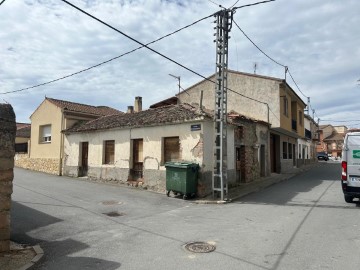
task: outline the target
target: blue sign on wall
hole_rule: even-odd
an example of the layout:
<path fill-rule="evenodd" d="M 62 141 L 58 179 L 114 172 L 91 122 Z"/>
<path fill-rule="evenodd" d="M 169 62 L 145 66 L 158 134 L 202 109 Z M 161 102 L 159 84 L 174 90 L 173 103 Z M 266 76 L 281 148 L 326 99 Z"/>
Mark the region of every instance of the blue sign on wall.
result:
<path fill-rule="evenodd" d="M 193 124 L 195 125 L 191 125 L 191 131 L 196 131 L 201 130 L 201 124 Z"/>

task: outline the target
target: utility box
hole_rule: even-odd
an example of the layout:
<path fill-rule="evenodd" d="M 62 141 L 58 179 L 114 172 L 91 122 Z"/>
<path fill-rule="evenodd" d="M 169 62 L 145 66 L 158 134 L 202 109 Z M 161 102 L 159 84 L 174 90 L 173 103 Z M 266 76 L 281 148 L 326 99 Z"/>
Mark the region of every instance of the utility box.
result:
<path fill-rule="evenodd" d="M 189 197 L 195 197 L 197 190 L 197 181 L 198 177 L 199 165 L 195 163 L 183 162 L 165 162 L 166 172 L 166 186 L 167 196 L 169 196 L 171 190 L 175 195 L 181 194 L 183 197 L 183 199 L 187 199 Z"/>

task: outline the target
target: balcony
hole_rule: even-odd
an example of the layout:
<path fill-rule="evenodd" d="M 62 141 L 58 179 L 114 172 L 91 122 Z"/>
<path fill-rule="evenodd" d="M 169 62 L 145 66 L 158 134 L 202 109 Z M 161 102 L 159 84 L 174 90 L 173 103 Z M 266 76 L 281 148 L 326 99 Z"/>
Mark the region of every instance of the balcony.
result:
<path fill-rule="evenodd" d="M 312 138 L 312 134 L 310 130 L 306 129 L 305 130 L 305 138 L 309 139 L 310 141 Z"/>

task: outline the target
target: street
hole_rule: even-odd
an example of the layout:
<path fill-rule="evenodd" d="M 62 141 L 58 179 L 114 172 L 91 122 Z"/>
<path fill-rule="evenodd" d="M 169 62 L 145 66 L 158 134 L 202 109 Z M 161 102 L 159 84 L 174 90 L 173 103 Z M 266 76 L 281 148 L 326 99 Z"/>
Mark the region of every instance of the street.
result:
<path fill-rule="evenodd" d="M 46 254 L 32 269 L 62 270 L 69 269 L 221 269 L 358 269 L 360 264 L 360 205 L 356 199 L 352 204 L 345 203 L 340 184 L 341 164 L 333 162 L 320 162 L 317 166 L 302 174 L 242 198 L 232 203 L 221 205 L 213 204 L 203 205 L 139 189 L 95 183 L 65 177 L 61 177 L 19 169 L 15 169 L 14 187 L 11 224 L 13 241 L 32 245 L 39 244 Z M 184 244 L 195 241 L 207 242 L 216 245 L 216 250 L 209 253 L 192 253 L 184 248 Z"/>

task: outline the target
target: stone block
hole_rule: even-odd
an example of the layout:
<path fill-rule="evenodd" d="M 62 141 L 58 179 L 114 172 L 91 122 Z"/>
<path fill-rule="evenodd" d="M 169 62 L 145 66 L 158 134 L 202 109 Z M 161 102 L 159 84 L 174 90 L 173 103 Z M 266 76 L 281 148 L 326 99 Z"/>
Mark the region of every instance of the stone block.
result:
<path fill-rule="evenodd" d="M 0 229 L 0 241 L 9 240 L 10 240 L 10 233 L 9 226 L 8 228 L 4 228 Z"/>
<path fill-rule="evenodd" d="M 0 238 L 0 253 L 3 252 L 8 252 L 10 249 L 10 240 L 1 240 Z"/>
<path fill-rule="evenodd" d="M 1 196 L 6 195 L 11 195 L 13 191 L 13 185 L 11 180 L 7 181 L 8 182 L 4 181 L 0 181 L 0 194 Z"/>
<path fill-rule="evenodd" d="M 10 215 L 8 211 L 4 211 L 6 212 L 0 212 L 0 229 L 9 228 L 10 224 Z"/>
<path fill-rule="evenodd" d="M 10 210 L 11 204 L 11 197 L 9 195 L 3 196 L 4 195 L 0 196 L 0 211 L 3 210 L 1 211 L 6 211 Z"/>
<path fill-rule="evenodd" d="M 0 182 L 5 181 L 10 181 L 12 180 L 14 176 L 12 167 L 11 169 L 5 170 L 0 170 Z"/>
<path fill-rule="evenodd" d="M 11 158 L 0 158 L 0 170 L 6 170 L 10 169 L 14 167 L 14 161 L 13 157 Z"/>

